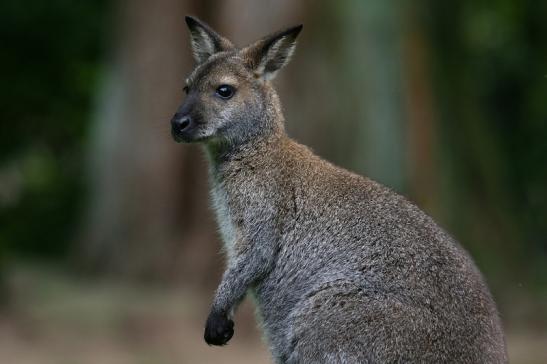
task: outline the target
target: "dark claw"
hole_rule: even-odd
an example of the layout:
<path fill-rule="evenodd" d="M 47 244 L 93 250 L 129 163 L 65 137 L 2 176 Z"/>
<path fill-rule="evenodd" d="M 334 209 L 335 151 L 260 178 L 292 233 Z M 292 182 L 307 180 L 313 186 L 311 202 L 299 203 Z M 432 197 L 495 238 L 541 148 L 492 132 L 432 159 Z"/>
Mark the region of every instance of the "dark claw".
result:
<path fill-rule="evenodd" d="M 232 320 L 228 319 L 226 315 L 222 314 L 215 313 L 211 313 L 207 319 L 205 331 L 204 336 L 205 341 L 210 345 L 214 345 L 221 346 L 226 344 L 232 337 L 234 332 L 233 328 L 235 323 Z"/>

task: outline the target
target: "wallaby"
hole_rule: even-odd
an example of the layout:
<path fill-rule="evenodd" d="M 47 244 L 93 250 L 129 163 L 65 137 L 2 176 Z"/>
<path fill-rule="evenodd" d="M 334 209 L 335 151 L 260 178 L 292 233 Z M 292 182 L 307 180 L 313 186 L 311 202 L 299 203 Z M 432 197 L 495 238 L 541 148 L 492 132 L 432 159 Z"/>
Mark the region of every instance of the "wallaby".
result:
<path fill-rule="evenodd" d="M 224 345 L 232 338 L 234 310 L 248 292 L 256 300 L 258 317 L 276 363 L 506 363 L 507 357 L 503 331 L 495 304 L 479 271 L 462 247 L 412 203 L 382 185 L 324 161 L 286 135 L 279 97 L 270 82 L 291 57 L 301 25 L 267 36 L 240 50 L 197 18 L 186 17 L 194 55 L 197 65 L 185 82 L 186 98 L 171 121 L 173 138 L 179 142 L 202 142 L 209 160 L 211 193 L 227 256 L 227 267 L 217 290 L 206 325 L 204 337 L 209 345 Z"/>

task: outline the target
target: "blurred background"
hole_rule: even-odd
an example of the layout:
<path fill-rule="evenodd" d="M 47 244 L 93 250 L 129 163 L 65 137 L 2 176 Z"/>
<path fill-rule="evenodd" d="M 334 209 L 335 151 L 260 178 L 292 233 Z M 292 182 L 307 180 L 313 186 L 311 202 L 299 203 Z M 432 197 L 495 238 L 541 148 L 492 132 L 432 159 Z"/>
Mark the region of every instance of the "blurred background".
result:
<path fill-rule="evenodd" d="M 246 302 L 236 318 L 236 335 L 226 348 L 209 348 L 202 340 L 203 324 L 224 264 L 218 234 L 209 206 L 205 158 L 198 146 L 178 145 L 171 140 L 169 121 L 183 97 L 183 81 L 193 66 L 183 15 L 195 14 L 241 46 L 270 32 L 299 23 L 305 24 L 294 59 L 275 81 L 284 106 L 289 133 L 327 159 L 375 179 L 409 197 L 447 229 L 469 250 L 482 270 L 499 305 L 513 363 L 547 363 L 547 49 L 547 2 L 530 0 L 388 1 L 264 1 L 114 0 L 74 1 L 3 0 L 0 4 L 1 49 L 0 132 L 0 363 L 269 363 L 268 353 L 255 326 L 252 306 Z"/>

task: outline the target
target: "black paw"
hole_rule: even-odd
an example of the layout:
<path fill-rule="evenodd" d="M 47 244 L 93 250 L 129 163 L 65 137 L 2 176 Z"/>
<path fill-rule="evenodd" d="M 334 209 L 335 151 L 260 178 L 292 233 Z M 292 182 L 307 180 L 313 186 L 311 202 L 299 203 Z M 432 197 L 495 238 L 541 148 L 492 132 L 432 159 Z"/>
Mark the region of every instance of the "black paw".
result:
<path fill-rule="evenodd" d="M 222 314 L 215 313 L 211 313 L 207 319 L 205 331 L 204 336 L 205 341 L 210 345 L 215 345 L 219 346 L 224 345 L 232 338 L 234 332 L 233 328 L 234 322 L 226 317 L 226 315 Z"/>

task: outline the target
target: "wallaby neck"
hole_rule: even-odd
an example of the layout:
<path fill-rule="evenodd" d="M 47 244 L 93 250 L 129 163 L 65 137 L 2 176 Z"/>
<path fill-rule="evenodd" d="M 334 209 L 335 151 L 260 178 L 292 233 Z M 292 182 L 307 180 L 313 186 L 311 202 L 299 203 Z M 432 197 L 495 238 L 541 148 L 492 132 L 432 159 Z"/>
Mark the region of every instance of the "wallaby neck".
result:
<path fill-rule="evenodd" d="M 254 157 L 267 156 L 277 149 L 276 144 L 281 143 L 284 139 L 288 138 L 284 128 L 284 117 L 282 113 L 280 103 L 277 94 L 273 88 L 269 87 L 269 91 L 265 97 L 263 105 L 264 106 L 263 113 L 257 120 L 249 120 L 255 128 L 250 128 L 236 136 L 232 136 L 230 140 L 209 142 L 205 146 L 210 165 L 210 171 L 214 177 L 220 177 L 218 174 L 234 161 L 241 161 L 248 160 Z"/>
<path fill-rule="evenodd" d="M 283 129 L 280 129 L 266 135 L 259 136 L 247 142 L 235 145 L 219 143 L 212 143 L 205 146 L 206 153 L 209 161 L 211 177 L 217 180 L 222 177 L 222 172 L 228 169 L 231 164 L 245 162 L 254 159 L 269 155 L 277 149 L 277 145 L 281 144 L 284 139 L 288 138 Z"/>

